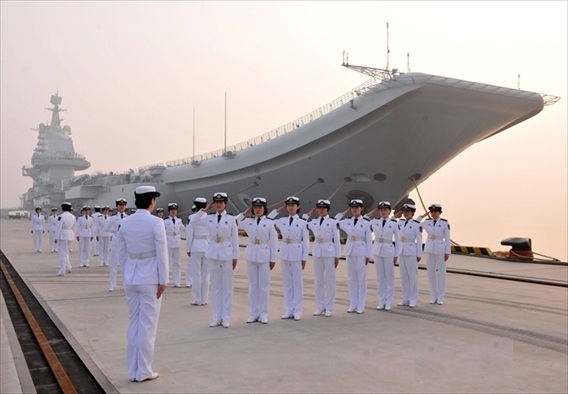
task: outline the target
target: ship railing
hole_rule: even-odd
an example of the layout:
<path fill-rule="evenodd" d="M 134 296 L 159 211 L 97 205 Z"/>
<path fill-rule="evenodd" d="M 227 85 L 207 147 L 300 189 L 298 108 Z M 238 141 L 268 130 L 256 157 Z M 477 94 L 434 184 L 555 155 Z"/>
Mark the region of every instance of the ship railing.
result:
<path fill-rule="evenodd" d="M 350 102 L 357 97 L 374 86 L 379 82 L 376 78 L 372 78 L 362 84 L 330 102 L 305 115 L 268 132 L 250 139 L 230 146 L 225 149 L 220 149 L 191 157 L 174 160 L 166 162 L 166 167 L 185 165 L 225 156 L 229 152 L 234 153 L 263 143 L 293 131 L 317 119 Z"/>

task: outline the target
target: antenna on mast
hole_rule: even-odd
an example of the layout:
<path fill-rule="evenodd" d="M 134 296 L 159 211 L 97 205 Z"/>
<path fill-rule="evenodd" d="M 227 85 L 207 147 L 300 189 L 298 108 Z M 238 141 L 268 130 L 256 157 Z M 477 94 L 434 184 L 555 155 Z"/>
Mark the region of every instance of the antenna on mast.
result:
<path fill-rule="evenodd" d="M 521 77 L 519 73 L 518 75 L 518 89 L 520 90 L 521 89 L 520 84 L 520 79 Z"/>
<path fill-rule="evenodd" d="M 193 108 L 193 145 L 193 160 L 195 160 L 195 105 Z"/>
<path fill-rule="evenodd" d="M 410 55 L 411 54 L 407 53 L 407 73 L 410 73 L 410 65 L 409 61 Z"/>
<path fill-rule="evenodd" d="M 390 54 L 389 41 L 389 25 L 388 21 L 386 25 L 387 31 L 387 61 L 386 70 L 389 70 L 389 58 Z"/>

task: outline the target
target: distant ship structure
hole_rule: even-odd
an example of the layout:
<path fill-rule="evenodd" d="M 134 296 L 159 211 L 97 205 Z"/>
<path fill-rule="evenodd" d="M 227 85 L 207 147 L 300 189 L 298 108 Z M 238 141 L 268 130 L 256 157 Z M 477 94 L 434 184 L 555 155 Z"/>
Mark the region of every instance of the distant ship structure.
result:
<path fill-rule="evenodd" d="M 39 125 L 38 146 L 32 157 L 32 167 L 23 169 L 23 174 L 34 179 L 34 186 L 21 197 L 25 210 L 37 205 L 58 205 L 65 199 L 78 207 L 84 204 L 113 205 L 116 197 L 132 197 L 135 188 L 141 184 L 154 184 L 161 193 L 160 203 L 178 202 L 181 216 L 188 214 L 194 197 L 210 197 L 214 192 L 223 191 L 229 194 L 229 209 L 234 212 L 246 210 L 255 195 L 264 196 L 271 205 L 280 204 L 287 195 L 299 195 L 304 210 L 310 210 L 319 198 L 331 199 L 333 212 L 343 210 L 351 198 L 362 198 L 369 209 L 380 200 L 389 200 L 395 208 L 406 202 L 411 191 L 453 158 L 473 144 L 514 126 L 538 114 L 544 107 L 558 101 L 559 97 L 420 73 L 404 73 L 342 64 L 347 67 L 372 76 L 368 81 L 333 101 L 298 119 L 250 140 L 212 152 L 143 167 L 123 173 L 99 173 L 75 176 L 74 172 L 89 168 L 89 161 L 74 152 L 69 126 L 61 127 L 59 116 L 61 99 L 58 95 L 52 96 L 52 125 Z"/>

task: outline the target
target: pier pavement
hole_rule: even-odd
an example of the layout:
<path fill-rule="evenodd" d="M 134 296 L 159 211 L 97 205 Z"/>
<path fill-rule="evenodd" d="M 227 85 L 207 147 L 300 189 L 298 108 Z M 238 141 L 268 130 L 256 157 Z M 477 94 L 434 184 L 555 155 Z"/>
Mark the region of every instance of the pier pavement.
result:
<path fill-rule="evenodd" d="M 337 302 L 332 317 L 311 316 L 315 309 L 312 262 L 310 257 L 305 270 L 303 315 L 300 321 L 280 319 L 283 309 L 281 270 L 278 263 L 272 273 L 268 324 L 248 323 L 246 263 L 242 256 L 235 271 L 235 289 L 233 315 L 230 328 L 208 326 L 211 319 L 210 306 L 191 306 L 191 289 L 169 287 L 164 294 L 153 365 L 160 377 L 154 381 L 135 383 L 129 381 L 126 372 L 126 346 L 127 306 L 121 285 L 115 292 L 108 292 L 108 267 L 99 267 L 97 257 L 91 257 L 90 268 L 78 268 L 77 244 L 71 256 L 73 272 L 65 277 L 57 277 L 57 255 L 48 251 L 46 233 L 43 254 L 33 253 L 29 222 L 1 220 L 1 249 L 57 318 L 62 328 L 71 336 L 114 386 L 121 393 L 433 393 L 568 393 L 568 297 L 567 288 L 448 273 L 446 302 L 442 306 L 429 304 L 427 278 L 425 270 L 419 270 L 420 299 L 416 308 L 395 307 L 390 311 L 376 311 L 376 277 L 373 264 L 369 266 L 367 309 L 363 315 L 347 314 L 348 298 L 345 260 L 341 261 L 337 271 Z M 452 255 L 447 267 L 498 273 L 503 275 L 568 281 L 566 266 L 507 262 Z M 29 382 L 12 329 L 8 327 L 10 321 L 2 304 L 2 393 L 29 392 Z M 400 300 L 400 274 L 395 268 L 395 301 Z"/>

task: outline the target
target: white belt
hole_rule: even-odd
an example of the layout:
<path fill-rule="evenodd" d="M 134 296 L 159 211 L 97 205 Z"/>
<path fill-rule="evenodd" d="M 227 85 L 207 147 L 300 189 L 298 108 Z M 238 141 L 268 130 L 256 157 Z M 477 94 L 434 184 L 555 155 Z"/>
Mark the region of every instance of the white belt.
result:
<path fill-rule="evenodd" d="M 263 240 L 255 238 L 248 243 L 252 245 L 264 244 L 268 244 L 268 240 Z"/>
<path fill-rule="evenodd" d="M 138 253 L 128 253 L 128 257 L 132 259 L 136 259 L 140 260 L 156 257 L 156 251 L 148 251 L 150 252 Z"/>
<path fill-rule="evenodd" d="M 316 242 L 322 244 L 320 243 L 324 243 L 333 242 L 333 238 L 329 238 L 317 237 L 316 240 Z"/>
<path fill-rule="evenodd" d="M 348 240 L 353 242 L 358 241 L 365 241 L 365 238 L 364 237 L 350 236 L 348 239 Z"/>
<path fill-rule="evenodd" d="M 227 237 L 223 237 L 217 236 L 212 240 L 217 243 L 226 242 L 230 240 L 231 239 Z"/>
<path fill-rule="evenodd" d="M 193 239 L 205 239 L 205 240 L 209 238 L 209 236 L 207 235 L 195 235 L 194 234 Z"/>
<path fill-rule="evenodd" d="M 392 243 L 392 241 L 390 240 L 386 240 L 382 238 L 378 238 L 380 239 L 375 239 L 375 243 L 383 244 L 384 243 Z"/>
<path fill-rule="evenodd" d="M 294 244 L 303 242 L 300 240 L 302 239 L 294 239 L 288 238 L 284 238 L 283 241 L 284 243 L 289 244 Z"/>

